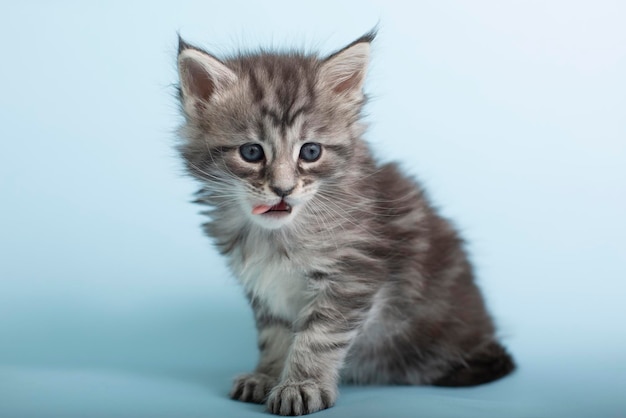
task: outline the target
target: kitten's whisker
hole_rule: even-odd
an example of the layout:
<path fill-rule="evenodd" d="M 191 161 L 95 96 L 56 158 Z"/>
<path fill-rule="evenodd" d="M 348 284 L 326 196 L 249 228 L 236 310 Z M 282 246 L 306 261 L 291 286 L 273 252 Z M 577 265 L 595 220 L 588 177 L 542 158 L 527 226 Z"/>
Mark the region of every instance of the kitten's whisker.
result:
<path fill-rule="evenodd" d="M 203 179 L 210 181 L 214 181 L 219 184 L 220 183 L 224 183 L 228 182 L 229 179 L 206 171 L 201 168 L 192 162 L 190 161 L 187 163 L 198 173 L 202 174 Z"/>
<path fill-rule="evenodd" d="M 375 201 L 379 203 L 395 203 L 399 201 L 407 201 L 412 200 L 408 197 L 410 196 L 402 195 L 404 196 L 399 196 L 398 198 L 392 199 L 383 199 L 378 196 L 374 197 Z M 324 191 L 326 192 L 333 193 L 334 191 L 325 189 Z M 343 184 L 340 183 L 336 184 L 343 187 Z"/>
<path fill-rule="evenodd" d="M 370 236 L 375 239 L 379 238 L 366 228 L 359 224 L 358 220 L 353 218 L 349 213 L 330 199 L 320 195 L 320 204 L 323 199 L 326 201 L 324 205 L 328 207 L 335 215 L 343 219 L 355 227 L 359 230 Z M 331 205 L 336 208 L 334 210 L 329 206 Z"/>
<path fill-rule="evenodd" d="M 346 215 L 348 219 L 352 221 L 357 222 L 357 219 L 353 218 L 351 215 L 351 208 L 346 208 L 338 204 L 339 203 L 335 200 L 337 199 L 329 198 L 327 197 L 320 193 L 319 198 L 326 202 L 327 205 L 332 205 L 335 209 L 335 213 L 339 215 Z"/>
<path fill-rule="evenodd" d="M 394 201 L 388 200 L 382 200 L 378 199 L 370 201 L 362 201 L 364 200 L 357 201 L 349 200 L 342 195 L 339 195 L 333 191 L 321 190 L 317 193 L 322 193 L 327 197 L 345 204 L 350 205 L 350 210 L 354 209 L 360 212 L 371 212 L 372 210 L 389 211 L 397 212 L 408 209 L 410 210 L 415 208 L 415 204 L 409 204 L 409 201 L 405 206 L 392 205 L 382 205 L 385 203 L 391 203 Z M 395 213 L 391 213 L 377 212 L 376 215 L 381 216 L 388 216 L 393 217 L 398 215 Z M 409 200 L 405 195 L 395 201 L 405 200 Z"/>
<path fill-rule="evenodd" d="M 309 205 L 307 208 L 310 212 L 318 224 L 321 229 L 321 232 L 326 232 L 330 234 L 331 242 L 333 242 L 335 246 L 336 250 L 338 250 L 338 243 L 334 231 L 335 227 L 331 226 L 329 221 L 323 211 L 327 212 L 331 219 L 333 218 L 332 214 L 328 212 L 328 210 L 324 208 L 324 204 L 319 206 L 320 212 L 317 212 L 315 206 Z M 340 223 L 339 225 L 343 230 L 343 227 Z"/>

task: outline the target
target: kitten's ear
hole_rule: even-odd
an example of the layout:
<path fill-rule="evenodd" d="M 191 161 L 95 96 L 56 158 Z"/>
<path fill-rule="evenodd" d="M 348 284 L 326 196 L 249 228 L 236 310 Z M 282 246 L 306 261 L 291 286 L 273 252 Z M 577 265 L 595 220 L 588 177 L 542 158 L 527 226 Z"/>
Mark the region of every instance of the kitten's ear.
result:
<path fill-rule="evenodd" d="M 337 94 L 349 94 L 360 93 L 365 77 L 369 60 L 370 45 L 375 36 L 374 31 L 358 39 L 339 51 L 331 55 L 323 61 L 320 72 L 321 76 L 321 80 L 324 86 Z"/>
<path fill-rule="evenodd" d="M 216 58 L 207 53 L 189 45 L 179 38 L 178 68 L 179 74 L 182 100 L 186 110 L 191 110 L 199 105 L 209 102 L 215 95 L 231 86 L 237 79 L 236 74 Z"/>

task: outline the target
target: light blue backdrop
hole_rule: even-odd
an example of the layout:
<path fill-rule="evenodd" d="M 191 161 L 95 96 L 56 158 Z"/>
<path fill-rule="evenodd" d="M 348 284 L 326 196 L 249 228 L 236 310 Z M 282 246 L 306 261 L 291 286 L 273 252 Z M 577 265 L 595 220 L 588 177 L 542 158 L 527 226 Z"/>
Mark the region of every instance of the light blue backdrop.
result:
<path fill-rule="evenodd" d="M 520 363 L 519 372 L 495 384 L 472 389 L 400 388 L 343 388 L 339 404 L 319 417 L 626 417 L 626 305 L 626 48 L 625 3 L 621 1 L 459 1 L 401 2 L 380 1 L 230 2 L 189 1 L 165 2 L 3 2 L 0 6 L 0 392 L 0 417 L 262 417 L 263 407 L 227 400 L 231 377 L 254 366 L 256 354 L 252 318 L 239 289 L 199 228 L 199 208 L 189 203 L 195 184 L 185 176 L 172 146 L 179 117 L 174 96 L 176 33 L 219 54 L 250 45 L 308 47 L 327 53 L 350 42 L 381 21 L 367 88 L 371 96 L 368 138 L 382 159 L 395 159 L 424 182 L 442 211 L 456 220 L 469 242 L 481 283 L 505 341 Z"/>

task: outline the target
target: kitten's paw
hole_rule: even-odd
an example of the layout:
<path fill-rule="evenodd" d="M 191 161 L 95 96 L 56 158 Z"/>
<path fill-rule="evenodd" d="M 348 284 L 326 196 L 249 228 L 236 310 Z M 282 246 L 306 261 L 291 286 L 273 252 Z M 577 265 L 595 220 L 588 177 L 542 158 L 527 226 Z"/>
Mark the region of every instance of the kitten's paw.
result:
<path fill-rule="evenodd" d="M 318 383 L 310 380 L 301 382 L 286 382 L 275 387 L 271 392 L 268 399 L 267 404 L 269 412 L 279 415 L 290 416 L 308 414 L 334 406 L 337 394 L 336 388 L 329 389 L 324 387 Z"/>
<path fill-rule="evenodd" d="M 276 379 L 267 375 L 258 373 L 249 373 L 237 377 L 234 382 L 232 389 L 229 396 L 233 399 L 246 402 L 259 403 L 264 403 L 271 389 L 276 385 L 277 381 Z"/>

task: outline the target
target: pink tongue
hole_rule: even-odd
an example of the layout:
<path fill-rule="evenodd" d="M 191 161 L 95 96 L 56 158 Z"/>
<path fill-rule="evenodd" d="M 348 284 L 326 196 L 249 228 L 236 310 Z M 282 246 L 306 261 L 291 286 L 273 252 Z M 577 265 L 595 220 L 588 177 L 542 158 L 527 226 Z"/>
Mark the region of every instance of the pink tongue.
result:
<path fill-rule="evenodd" d="M 265 205 L 257 205 L 259 206 L 255 206 L 252 210 L 252 214 L 262 214 L 270 210 L 273 206 Z"/>

